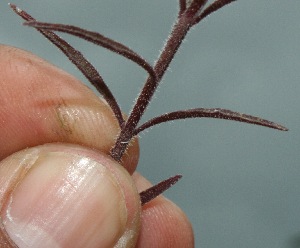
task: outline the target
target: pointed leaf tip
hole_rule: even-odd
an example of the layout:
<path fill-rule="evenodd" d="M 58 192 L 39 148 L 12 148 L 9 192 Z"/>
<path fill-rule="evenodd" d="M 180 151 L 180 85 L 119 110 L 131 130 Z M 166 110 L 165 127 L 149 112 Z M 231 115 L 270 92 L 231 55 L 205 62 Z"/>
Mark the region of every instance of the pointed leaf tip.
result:
<path fill-rule="evenodd" d="M 140 193 L 141 204 L 142 206 L 144 205 L 161 194 L 172 186 L 178 182 L 178 180 L 183 176 L 181 175 L 176 175 L 174 176 L 169 178 L 159 183 L 144 191 Z"/>
<path fill-rule="evenodd" d="M 279 124 L 254 116 L 232 111 L 227 109 L 215 108 L 194 108 L 196 109 L 181 110 L 164 114 L 164 115 L 159 116 L 152 119 L 143 124 L 135 130 L 134 135 L 136 135 L 141 132 L 155 125 L 165 122 L 176 120 L 191 118 L 212 118 L 229 120 L 242 122 L 257 125 L 264 126 L 270 128 L 276 129 L 282 131 L 288 131 L 287 128 Z"/>
<path fill-rule="evenodd" d="M 24 21 L 23 25 L 28 26 L 39 29 L 45 30 L 56 31 L 66 33 L 80 38 L 105 48 L 126 58 L 130 60 L 140 66 L 145 70 L 146 70 L 153 80 L 155 81 L 157 80 L 157 76 L 153 68 L 148 62 L 135 52 L 126 46 L 103 35 L 99 33 L 87 30 L 71 25 L 58 24 L 54 23 L 49 23 L 33 21 L 25 22 Z"/>

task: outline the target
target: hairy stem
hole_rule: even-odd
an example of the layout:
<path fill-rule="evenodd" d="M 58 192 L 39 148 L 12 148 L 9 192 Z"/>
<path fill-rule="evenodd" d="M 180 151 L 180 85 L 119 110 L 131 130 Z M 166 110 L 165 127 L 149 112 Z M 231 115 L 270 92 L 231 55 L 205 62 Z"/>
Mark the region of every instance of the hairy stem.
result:
<path fill-rule="evenodd" d="M 170 36 L 159 58 L 154 67 L 157 78 L 155 82 L 149 77 L 146 82 L 133 108 L 125 125 L 116 141 L 115 146 L 110 150 L 111 157 L 120 162 L 122 156 L 126 149 L 129 142 L 132 137 L 133 132 L 145 111 L 149 103 L 163 76 L 175 55 L 187 33 L 191 27 L 194 17 L 189 17 L 184 14 L 180 16 L 180 17 L 174 26 Z"/>

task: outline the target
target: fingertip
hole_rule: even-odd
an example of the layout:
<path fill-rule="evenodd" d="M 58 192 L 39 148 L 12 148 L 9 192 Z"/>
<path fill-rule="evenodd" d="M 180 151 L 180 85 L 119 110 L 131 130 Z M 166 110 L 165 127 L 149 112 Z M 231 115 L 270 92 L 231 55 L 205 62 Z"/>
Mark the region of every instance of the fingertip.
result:
<path fill-rule="evenodd" d="M 2 121 L 0 124 L 0 140 L 6 145 L 1 147 L 0 154 L 0 159 L 27 147 L 31 147 L 53 142 L 62 142 L 82 145 L 91 148 L 96 149 L 108 154 L 115 141 L 120 129 L 116 120 L 109 106 L 95 94 L 84 84 L 72 76 L 44 60 L 36 56 L 29 52 L 16 48 L 3 45 L 0 45 L 0 64 L 1 72 L 0 85 L 1 89 L 0 94 L 1 103 L 0 116 Z M 129 147 L 127 155 L 123 156 L 122 165 L 132 174 L 137 165 L 139 152 L 138 146 L 138 142 L 133 141 L 131 147 Z"/>
<path fill-rule="evenodd" d="M 143 206 L 142 209 L 141 229 L 137 247 L 172 247 L 177 248 L 185 247 L 190 248 L 194 247 L 194 237 L 192 225 L 185 213 L 174 203 L 161 195 Z M 136 172 L 133 175 L 134 180 L 139 190 L 142 191 L 152 186 L 150 182 Z"/>
<path fill-rule="evenodd" d="M 129 175 L 121 166 L 107 156 L 76 146 L 52 144 L 21 151 L 2 161 L 0 168 L 1 191 L 6 193 L 0 195 L 2 223 L 6 231 L 15 244 L 21 247 L 112 247 L 118 242 L 135 244 L 139 228 L 140 214 L 139 196 Z"/>

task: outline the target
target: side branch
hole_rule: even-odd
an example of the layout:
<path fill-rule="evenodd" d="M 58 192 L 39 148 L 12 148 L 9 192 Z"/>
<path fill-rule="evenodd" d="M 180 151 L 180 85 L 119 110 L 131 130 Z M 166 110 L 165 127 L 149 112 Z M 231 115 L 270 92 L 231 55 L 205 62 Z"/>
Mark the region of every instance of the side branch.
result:
<path fill-rule="evenodd" d="M 134 135 L 136 135 L 141 132 L 155 125 L 165 122 L 182 119 L 193 118 L 213 118 L 230 120 L 248 123 L 267 127 L 272 128 L 283 131 L 287 131 L 289 130 L 285 127 L 276 123 L 257 117 L 237 112 L 232 112 L 234 111 L 218 108 L 208 108 L 210 109 L 202 108 L 195 108 L 197 109 L 192 109 L 173 112 L 162 115 L 154 118 L 148 121 L 136 129 Z"/>
<path fill-rule="evenodd" d="M 106 37 L 96 32 L 89 31 L 75 26 L 69 25 L 57 24 L 38 22 L 32 21 L 34 22 L 27 22 L 23 24 L 25 25 L 45 30 L 57 31 L 70 34 L 80 38 L 97 45 L 101 46 L 130 60 L 137 64 L 147 71 L 151 77 L 153 81 L 156 81 L 156 75 L 151 65 L 144 59 L 135 52 L 130 49 L 124 45 L 120 43 Z"/>
<path fill-rule="evenodd" d="M 194 18 L 188 18 L 183 14 L 177 21 L 174 26 L 170 36 L 160 56 L 154 67 L 154 70 L 157 76 L 157 81 L 154 81 L 149 78 L 147 79 L 141 92 L 138 97 L 125 125 L 116 141 L 115 146 L 111 149 L 110 154 L 116 161 L 120 161 L 121 158 L 128 145 L 128 141 L 133 137 L 133 133 L 151 100 L 152 97 L 158 87 L 159 83 L 168 67 L 174 57 L 182 42 L 187 33 L 191 27 L 191 24 Z"/>
<path fill-rule="evenodd" d="M 227 5 L 232 2 L 237 1 L 235 0 L 217 0 L 211 4 L 206 8 L 203 11 L 198 17 L 197 16 L 193 25 L 197 24 L 198 23 L 203 19 L 212 13 L 218 10 L 226 5 Z"/>
<path fill-rule="evenodd" d="M 186 12 L 187 16 L 194 18 L 198 13 L 200 13 L 203 8 L 206 4 L 208 0 L 192 0 L 188 6 Z"/>
<path fill-rule="evenodd" d="M 75 49 L 64 40 L 53 32 L 39 29 L 36 29 L 43 35 L 52 43 L 60 49 L 68 58 L 82 73 L 88 80 L 97 90 L 103 97 L 107 102 L 111 108 L 121 128 L 122 124 L 123 126 L 124 120 L 120 108 L 115 98 L 106 84 L 100 75 L 94 67 L 79 51 Z M 14 12 L 27 21 L 35 21 L 35 19 L 26 12 L 16 7 L 16 5 L 10 4 L 10 6 Z"/>

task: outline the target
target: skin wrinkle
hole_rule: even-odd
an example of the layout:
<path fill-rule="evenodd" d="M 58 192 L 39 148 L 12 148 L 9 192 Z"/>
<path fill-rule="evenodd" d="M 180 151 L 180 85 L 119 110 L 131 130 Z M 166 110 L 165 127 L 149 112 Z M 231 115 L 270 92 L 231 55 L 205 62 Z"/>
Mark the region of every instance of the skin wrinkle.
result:
<path fill-rule="evenodd" d="M 5 229 L 2 223 L 1 219 L 0 218 L 0 240 L 1 248 L 18 248 L 11 239 Z"/>
<path fill-rule="evenodd" d="M 90 192 L 98 184 L 96 178 L 105 176 L 105 180 L 109 180 L 116 188 L 120 187 L 119 182 L 111 177 L 107 177 L 107 174 L 104 172 L 109 169 L 105 167 L 98 167 L 98 163 L 92 158 L 83 158 L 78 161 L 74 158 L 74 164 L 69 164 L 71 165 L 62 171 L 66 176 L 67 180 L 64 180 L 61 182 L 67 186 L 63 188 L 67 191 L 61 195 L 64 203 L 66 200 L 66 204 L 60 204 L 59 209 L 55 208 L 59 212 L 52 213 L 57 216 L 59 213 L 61 208 L 68 207 L 68 200 L 70 198 L 65 195 L 71 195 L 67 192 L 71 190 L 70 193 L 76 197 L 78 188 L 79 186 L 79 190 L 83 192 Z M 75 214 L 82 210 L 78 207 L 82 206 L 82 203 L 91 201 L 87 197 L 83 197 L 80 193 L 81 197 L 76 200 L 76 204 L 72 205 L 74 215 L 68 217 L 68 219 L 59 218 L 59 223 L 54 225 L 58 228 L 57 231 L 59 233 L 63 230 L 59 227 L 64 223 L 69 220 L 73 220 L 77 218 Z M 26 169 L 27 167 L 26 173 L 23 173 L 22 179 L 36 166 L 32 166 L 33 160 L 30 164 L 27 160 L 23 164 L 18 166 L 19 170 Z M 49 192 L 44 192 L 47 194 L 60 194 L 61 187 L 58 185 L 56 186 Z M 93 234 L 93 232 L 89 234 L 86 232 L 85 239 L 81 241 L 86 243 L 83 244 L 88 244 L 88 237 Z M 17 182 L 16 185 L 11 186 L 14 188 L 9 192 L 11 197 L 14 191 L 18 186 Z M 62 153 L 59 151 L 51 152 L 51 156 L 57 157 L 57 154 Z M 29 221 L 24 227 L 28 224 L 34 229 L 35 222 L 31 222 Z M 37 167 L 40 159 L 41 160 L 46 156 L 42 155 L 36 160 Z M 54 203 L 44 207 L 52 209 Z M 121 222 L 126 223 L 128 218 L 123 219 L 122 216 Z M 38 202 L 36 203 L 44 208 L 43 202 Z M 6 209 L 9 209 L 9 201 L 6 205 Z M 84 194 L 84 196 L 91 197 L 91 194 Z M 121 230 L 117 235 L 121 235 L 122 231 Z M 35 213 L 32 213 L 33 221 Z M 68 247 L 68 244 L 63 244 L 64 246 Z M 76 157 L 77 152 L 75 150 L 75 156 Z M 83 176 L 82 180 L 78 179 Z M 40 235 L 37 233 L 36 238 Z M 39 151 L 43 153 L 43 149 Z M 8 197 L 8 200 L 12 198 Z M 123 212 L 124 210 L 119 209 Z M 97 210 L 99 207 L 97 205 Z M 2 237 L 4 234 L 2 232 Z M 87 180 L 83 178 L 89 179 Z M 123 193 L 124 192 L 118 192 Z M 57 220 L 54 221 L 57 222 Z M 1 229 L 1 223 L 0 226 Z M 1 236 L 0 239 L 1 242 Z M 93 220 L 88 220 L 91 221 Z"/>
<path fill-rule="evenodd" d="M 67 167 L 64 173 L 66 173 L 66 179 L 64 179 L 63 185 L 58 185 L 52 190 L 51 194 L 56 194 L 59 198 L 64 199 L 58 209 L 56 202 L 54 202 L 50 208 L 55 209 L 55 213 L 52 209 L 53 214 L 53 218 L 56 219 L 54 216 L 59 216 L 63 210 L 68 204 L 68 199 L 72 198 L 74 194 L 78 194 L 78 188 L 80 188 L 83 180 L 85 185 L 88 184 L 84 180 L 88 175 L 93 168 L 94 170 L 94 166 L 89 166 L 89 168 L 81 168 L 75 164 L 74 165 Z M 77 217 L 73 215 L 74 216 L 68 216 L 68 218 L 61 218 L 59 223 L 56 223 L 56 231 L 53 236 L 62 231 L 61 225 L 62 226 L 71 219 L 73 219 Z M 79 208 L 77 206 L 83 204 L 81 203 L 87 200 L 84 197 L 77 200 L 75 205 L 72 206 L 73 209 Z M 82 180 L 78 180 L 79 174 L 83 174 L 85 177 L 80 179 Z M 53 222 L 52 220 L 48 220 L 46 224 Z M 87 194 L 90 189 L 86 189 Z M 80 170 L 85 170 L 85 173 L 84 173 Z M 78 212 L 73 210 L 72 212 Z"/>
<path fill-rule="evenodd" d="M 8 207 L 11 202 L 11 195 L 16 187 L 17 187 L 19 183 L 26 175 L 32 167 L 37 161 L 38 160 L 37 151 L 38 150 L 34 149 L 31 154 L 28 154 L 14 171 L 14 173 L 12 173 L 12 177 L 6 185 L 1 186 L 3 191 L 1 193 L 1 197 L 2 201 L 0 203 L 0 215 L 4 214 L 3 213 L 3 209 L 8 209 Z M 0 241 L 5 240 L 5 242 L 1 243 L 1 247 L 6 248 L 18 248 L 11 239 L 7 233 L 4 227 L 4 223 L 2 219 L 2 217 L 0 217 Z"/>
<path fill-rule="evenodd" d="M 109 136 L 111 133 L 115 133 L 115 127 L 110 128 L 109 129 L 110 125 L 106 125 L 107 119 L 100 110 L 94 108 L 94 103 L 98 105 L 100 103 L 95 101 L 95 102 L 88 105 L 83 105 L 82 100 L 74 98 L 66 101 L 62 98 L 61 98 L 53 110 L 60 128 L 59 131 L 55 130 L 62 140 L 69 142 L 73 140 L 80 140 L 84 141 L 90 139 L 86 136 L 90 136 L 94 137 L 97 133 L 95 135 L 95 129 L 94 127 L 102 123 L 102 126 L 107 126 L 106 133 L 105 135 Z M 113 143 L 107 145 L 106 150 L 109 150 Z M 91 130 L 87 133 L 85 133 L 84 130 Z M 111 116 L 113 117 L 113 113 Z"/>
<path fill-rule="evenodd" d="M 68 121 L 69 117 L 68 116 L 68 112 L 67 114 L 65 110 L 64 112 L 62 105 L 60 104 L 58 104 L 54 111 L 55 111 L 57 118 L 61 128 L 65 131 L 66 135 L 71 135 L 73 134 L 72 129 L 70 126 L 70 121 Z"/>
<path fill-rule="evenodd" d="M 117 122 L 111 110 L 104 101 L 99 99 L 89 88 L 76 79 L 60 69 L 29 53 L 18 49 L 1 46 L 0 51 L 2 60 L 3 76 L 0 82 L 2 86 L 9 85 L 11 87 L 4 87 L 0 97 L 1 107 L 0 113 L 1 119 L 6 121 L 0 121 L 0 128 L 2 131 L 2 139 L 7 142 L 7 146 L 0 150 L 0 157 L 3 158 L 17 151 L 22 149 L 47 143 L 60 142 L 79 144 L 94 149 L 99 150 L 108 154 L 120 130 Z M 137 165 L 138 152 L 137 141 L 134 146 L 129 148 L 129 153 L 135 157 L 125 156 L 122 162 L 131 174 Z M 64 108 L 69 108 L 68 113 L 77 115 L 75 117 L 61 113 Z M 18 112 L 25 113 L 17 117 L 11 114 L 12 109 Z M 26 77 L 26 82 L 15 80 Z M 8 82 L 2 81 L 5 77 Z M 101 139 L 106 141 L 101 143 Z"/>
<path fill-rule="evenodd" d="M 61 218 L 60 223 L 56 223 L 59 224 L 57 226 L 59 227 L 61 223 L 65 221 L 63 220 L 65 219 Z M 126 235 L 128 235 L 130 236 L 129 237 L 127 236 L 127 240 L 132 236 L 130 235 L 128 234 L 133 234 L 129 232 L 130 233 L 126 232 Z M 22 163 L 25 164 L 28 168 L 28 164 L 25 162 Z M 136 221 L 133 219 L 132 222 L 133 223 Z M 37 233 L 36 238 L 38 238 L 38 234 Z M 73 216 L 73 218 L 76 218 L 76 216 Z M 79 208 L 78 211 L 81 211 Z M 4 233 L 1 234 L 4 235 Z M 83 199 L 78 199 L 81 200 Z M 17 187 L 16 185 L 15 187 Z M 55 216 L 55 213 L 54 214 Z"/>
<path fill-rule="evenodd" d="M 67 100 L 68 107 L 72 108 L 82 107 L 89 109 L 84 116 L 90 116 L 92 121 L 96 121 L 97 118 L 104 117 L 99 121 L 105 120 L 109 125 L 109 127 L 112 131 L 110 137 L 110 139 L 114 141 L 114 138 L 118 131 L 115 130 L 114 127 L 115 121 L 111 112 L 108 112 L 105 107 L 97 102 L 90 93 L 87 93 L 88 86 L 78 87 L 77 81 L 72 83 L 70 79 L 62 80 L 58 72 L 53 77 L 53 82 L 54 86 L 58 84 L 62 84 L 62 92 L 57 92 L 59 93 L 53 96 L 49 94 L 44 96 L 44 99 L 48 100 L 52 98 L 55 100 L 53 101 L 48 101 L 46 104 L 52 104 L 49 109 L 52 108 L 52 112 L 58 102 L 60 97 Z M 39 70 L 43 77 L 37 77 L 34 75 L 36 79 L 30 81 L 33 81 L 42 79 L 41 83 L 44 83 L 45 87 L 42 86 L 42 94 L 37 93 L 38 97 L 29 102 L 36 104 L 36 103 L 40 104 L 44 104 L 41 108 L 45 107 L 45 102 L 42 101 L 42 95 L 46 93 L 43 91 L 47 86 L 50 90 L 52 82 L 49 83 L 47 77 L 43 75 L 48 72 L 46 72 L 43 67 L 42 70 Z M 137 141 L 134 146 L 129 146 L 129 152 L 127 149 L 128 155 L 124 156 L 124 162 L 128 163 L 128 159 L 135 160 L 131 158 L 134 157 L 138 158 L 138 152 L 135 152 L 138 150 Z M 93 140 L 92 140 L 87 143 L 83 143 L 84 146 L 92 147 L 99 151 L 101 147 L 99 148 L 97 143 L 96 144 L 93 142 L 97 142 L 99 136 L 99 139 L 101 139 L 101 135 L 93 136 Z M 54 112 L 49 116 L 50 110 L 46 114 L 42 112 L 40 113 L 45 117 L 41 117 L 43 122 L 48 121 L 48 122 L 55 121 L 53 117 L 54 116 Z M 47 127 L 52 135 L 56 131 L 61 129 L 54 126 L 50 127 Z M 83 122 L 83 128 L 89 132 L 92 137 L 93 131 L 91 133 L 89 129 L 90 125 L 86 127 Z M 74 89 L 74 95 L 73 93 L 69 95 L 64 93 L 69 87 L 72 93 Z M 30 77 L 31 74 L 27 75 L 18 75 L 18 77 L 22 76 L 26 80 L 26 76 Z M 52 75 L 53 71 L 49 65 L 49 75 Z M 104 124 L 100 123 L 101 125 L 97 124 L 96 128 L 100 126 L 100 129 L 102 129 Z M 53 86 L 51 94 L 53 94 L 53 87 L 57 89 L 54 91 L 59 91 L 59 87 L 54 87 Z M 86 131 L 82 130 L 80 134 L 85 136 Z M 138 217 L 132 218 L 132 222 L 137 221 Z M 46 142 L 54 142 L 50 140 L 46 137 Z M 35 104 L 32 109 L 39 109 Z M 85 99 L 78 97 L 79 95 L 83 95 Z M 32 89 L 35 89 L 37 84 L 36 83 Z M 37 63 L 36 68 L 41 67 Z M 77 101 L 78 106 L 73 104 Z M 73 139 L 71 143 L 76 143 Z M 44 77 L 45 79 L 48 82 L 44 82 Z M 82 122 L 87 121 L 83 119 Z M 74 88 L 72 89 L 73 84 L 74 84 Z M 132 148 L 133 150 L 133 156 L 132 155 Z M 86 122 L 90 123 L 90 120 Z M 95 134 L 96 129 L 93 133 Z M 14 82 L 15 86 L 17 84 Z M 92 123 L 95 125 L 97 123 Z M 41 134 L 44 136 L 46 134 Z M 22 86 L 22 83 L 19 84 Z M 128 168 L 128 165 L 125 167 Z M 74 81 L 74 77 L 72 80 Z M 95 108 L 91 107 L 95 106 Z M 95 113 L 94 115 L 91 113 Z M 135 164 L 134 162 L 131 164 Z M 32 82 L 28 83 L 31 84 Z M 84 88 L 84 90 L 81 89 Z M 7 87 L 2 87 L 5 88 Z M 29 110 L 31 109 L 26 109 Z M 130 155 L 131 152 L 131 156 Z"/>
<path fill-rule="evenodd" d="M 11 179 L 10 179 L 8 184 L 4 187 L 6 185 L 1 184 L 3 192 L 5 192 L 4 195 L 2 193 L 1 198 L 5 200 L 1 202 L 0 203 L 0 212 L 2 211 L 3 207 L 7 204 L 9 195 L 23 178 L 24 178 L 33 165 L 37 162 L 38 158 L 38 151 L 34 148 L 33 151 L 25 157 L 18 167 L 15 169 Z M 9 191 L 6 189 L 10 189 Z"/>

